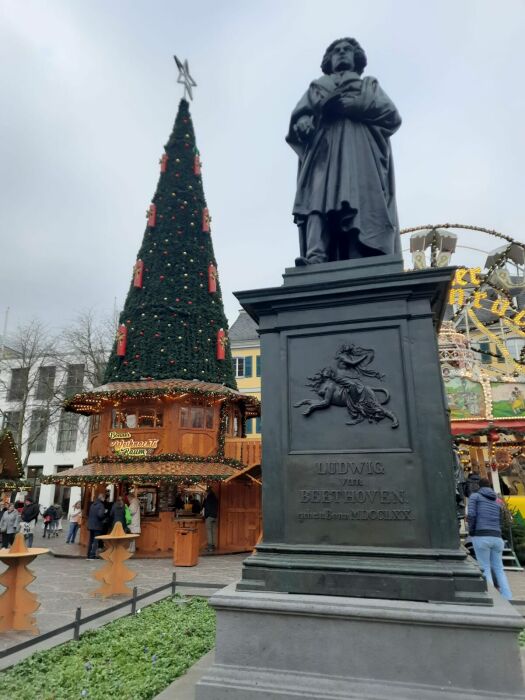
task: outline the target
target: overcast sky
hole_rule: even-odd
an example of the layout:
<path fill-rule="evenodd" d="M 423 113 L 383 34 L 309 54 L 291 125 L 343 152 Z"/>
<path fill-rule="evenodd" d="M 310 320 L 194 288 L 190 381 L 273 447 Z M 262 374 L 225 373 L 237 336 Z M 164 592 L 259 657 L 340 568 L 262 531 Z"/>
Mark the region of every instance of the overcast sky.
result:
<path fill-rule="evenodd" d="M 322 53 L 335 37 L 356 36 L 369 56 L 366 74 L 376 76 L 403 116 L 403 126 L 392 139 L 401 227 L 452 222 L 492 227 L 523 241 L 525 196 L 524 73 L 525 1 L 495 0 L 357 0 L 221 0 L 0 0 L 0 235 L 0 334 L 6 307 L 10 306 L 9 329 L 35 316 L 56 327 L 66 324 L 78 311 L 92 306 L 101 314 L 123 304 L 145 225 L 145 213 L 158 181 L 158 160 L 171 130 L 181 93 L 172 54 L 187 58 L 198 86 L 191 109 L 203 166 L 204 187 L 212 219 L 213 236 L 227 315 L 232 324 L 239 308 L 232 291 L 281 284 L 281 274 L 297 255 L 297 233 L 290 214 L 295 190 L 296 156 L 284 141 L 291 111 L 311 80 L 319 76 Z M 498 244 L 472 236 L 464 244 L 488 250 Z M 464 262 L 479 263 L 475 255 Z"/>

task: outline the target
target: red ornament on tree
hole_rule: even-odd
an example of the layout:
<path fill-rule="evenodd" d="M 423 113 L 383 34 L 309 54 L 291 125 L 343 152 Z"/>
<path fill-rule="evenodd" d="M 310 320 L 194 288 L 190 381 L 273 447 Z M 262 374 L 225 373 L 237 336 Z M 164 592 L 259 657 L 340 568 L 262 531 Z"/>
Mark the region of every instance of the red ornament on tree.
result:
<path fill-rule="evenodd" d="M 210 231 L 210 225 L 211 217 L 210 219 L 208 208 L 204 208 L 202 211 L 202 231 L 205 232 L 209 233 Z"/>
<path fill-rule="evenodd" d="M 148 222 L 147 220 L 147 225 L 150 227 L 155 227 L 156 223 L 156 206 L 153 202 L 149 208 L 147 214 Z"/>
<path fill-rule="evenodd" d="M 218 360 L 225 360 L 225 356 L 226 346 L 228 341 L 227 336 L 223 328 L 220 328 L 217 332 L 217 356 L 216 354 Z"/>
<path fill-rule="evenodd" d="M 194 157 L 194 166 L 193 171 L 194 169 L 194 174 L 197 176 L 201 174 L 201 165 L 200 156 L 198 150 L 197 150 Z"/>
<path fill-rule="evenodd" d="M 208 289 L 209 293 L 217 293 L 217 269 L 211 262 L 208 268 Z"/>
<path fill-rule="evenodd" d="M 160 171 L 161 173 L 165 173 L 167 169 L 168 157 L 167 153 L 163 154 L 160 160 L 159 159 L 160 167 Z"/>
<path fill-rule="evenodd" d="M 133 270 L 133 283 L 134 287 L 138 288 L 142 288 L 143 284 L 143 280 L 144 264 L 142 260 L 138 259 L 135 264 Z"/>
<path fill-rule="evenodd" d="M 117 342 L 116 353 L 118 357 L 124 357 L 126 353 L 127 333 L 127 326 L 124 324 L 120 324 L 117 333 Z"/>

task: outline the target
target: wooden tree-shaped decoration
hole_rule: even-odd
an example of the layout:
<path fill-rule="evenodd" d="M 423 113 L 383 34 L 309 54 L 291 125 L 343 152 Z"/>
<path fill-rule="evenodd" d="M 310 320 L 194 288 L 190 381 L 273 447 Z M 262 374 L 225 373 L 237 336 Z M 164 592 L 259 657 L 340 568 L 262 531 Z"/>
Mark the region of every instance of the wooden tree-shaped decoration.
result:
<path fill-rule="evenodd" d="M 0 596 L 0 632 L 11 630 L 28 631 L 38 634 L 38 628 L 33 613 L 39 608 L 40 604 L 37 599 L 36 595 L 26 590 L 27 586 L 36 578 L 27 566 L 35 557 L 50 550 L 43 548 L 26 548 L 23 533 L 18 533 L 15 537 L 14 543 L 9 550 L 5 549 L 0 549 L 0 560 L 9 567 L 0 576 L 0 583 L 7 588 Z"/>
<path fill-rule="evenodd" d="M 91 593 L 105 597 L 115 595 L 132 595 L 132 590 L 125 584 L 137 576 L 123 563 L 132 556 L 128 549 L 129 541 L 138 538 L 139 534 L 126 534 L 121 523 L 117 521 L 109 535 L 100 535 L 95 539 L 102 540 L 107 546 L 100 556 L 108 562 L 100 569 L 92 574 L 94 578 L 102 582 L 101 586 Z"/>

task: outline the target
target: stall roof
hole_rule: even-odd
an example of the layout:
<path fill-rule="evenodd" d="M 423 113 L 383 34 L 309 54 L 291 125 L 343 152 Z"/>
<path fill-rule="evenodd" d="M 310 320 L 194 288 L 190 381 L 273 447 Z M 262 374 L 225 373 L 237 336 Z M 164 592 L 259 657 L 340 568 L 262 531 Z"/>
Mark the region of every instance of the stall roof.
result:
<path fill-rule="evenodd" d="M 42 483 L 64 483 L 70 485 L 80 485 L 86 483 L 112 483 L 116 481 L 130 480 L 136 482 L 150 483 L 159 481 L 180 482 L 214 480 L 223 480 L 239 472 L 238 468 L 219 462 L 167 461 L 129 463 L 121 462 L 105 462 L 89 463 L 76 468 L 69 469 L 56 474 L 43 477 Z"/>
<path fill-rule="evenodd" d="M 187 393 L 205 397 L 218 398 L 225 398 L 245 404 L 247 417 L 255 417 L 260 415 L 260 403 L 258 399 L 252 396 L 243 394 L 224 385 L 195 380 L 177 379 L 165 379 L 163 380 L 144 380 L 133 382 L 115 382 L 106 384 L 89 391 L 78 393 L 68 398 L 64 403 L 64 410 L 87 415 L 99 412 L 104 404 L 114 399 L 135 398 L 149 398 L 169 395 L 176 396 Z"/>
<path fill-rule="evenodd" d="M 7 490 L 23 488 L 29 484 L 23 480 L 24 474 L 17 448 L 12 435 L 10 431 L 5 430 L 0 432 L 0 490 Z"/>
<path fill-rule="evenodd" d="M 481 434 L 488 429 L 493 429 L 496 431 L 500 428 L 510 432 L 514 430 L 517 432 L 525 431 L 525 421 L 523 417 L 513 419 L 509 419 L 461 420 L 451 421 L 451 432 L 453 436 L 469 434 Z"/>
<path fill-rule="evenodd" d="M 238 471 L 234 474 L 225 479 L 224 482 L 226 484 L 238 478 L 242 477 L 246 477 L 258 484 L 262 486 L 262 470 L 261 465 L 258 464 L 254 465 L 248 466 Z"/>

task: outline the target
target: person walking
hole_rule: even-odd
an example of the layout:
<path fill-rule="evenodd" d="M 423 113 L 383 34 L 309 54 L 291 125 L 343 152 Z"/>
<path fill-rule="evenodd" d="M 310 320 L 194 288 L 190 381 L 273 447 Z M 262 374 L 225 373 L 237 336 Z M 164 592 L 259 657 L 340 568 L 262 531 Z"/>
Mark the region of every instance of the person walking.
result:
<path fill-rule="evenodd" d="M 22 509 L 21 518 L 22 523 L 21 528 L 25 538 L 27 547 L 30 548 L 33 546 L 34 531 L 38 520 L 39 512 L 39 507 L 37 503 L 34 503 L 30 496 L 26 496 L 24 503 L 24 508 Z"/>
<path fill-rule="evenodd" d="M 207 550 L 209 552 L 215 551 L 217 542 L 217 524 L 219 503 L 218 499 L 210 485 L 207 489 L 206 496 L 203 503 L 203 509 L 208 543 Z"/>
<path fill-rule="evenodd" d="M 500 594 L 508 600 L 512 600 L 512 593 L 503 566 L 502 554 L 504 547 L 501 530 L 502 514 L 502 507 L 495 492 L 490 486 L 489 480 L 482 477 L 479 481 L 480 489 L 470 495 L 468 503 L 468 520 L 469 532 L 477 560 L 482 570 L 483 575 L 488 584 L 493 585 L 493 571 Z"/>
<path fill-rule="evenodd" d="M 53 536 L 58 537 L 59 533 L 62 529 L 62 523 L 63 511 L 61 505 L 55 502 L 54 507 L 56 515 L 53 524 Z"/>
<path fill-rule="evenodd" d="M 46 534 L 49 540 L 54 531 L 54 523 L 56 519 L 56 510 L 54 505 L 50 505 L 44 512 L 43 516 L 44 522 L 44 531 L 43 536 L 45 540 Z"/>
<path fill-rule="evenodd" d="M 66 541 L 66 544 L 75 544 L 75 540 L 77 532 L 80 526 L 82 518 L 81 502 L 77 501 L 73 506 L 71 511 L 69 515 L 69 529 Z"/>
<path fill-rule="evenodd" d="M 118 496 L 115 501 L 111 509 L 110 516 L 110 528 L 112 529 L 117 522 L 121 523 L 124 530 L 127 530 L 127 527 L 125 515 L 125 510 L 126 506 L 122 497 Z"/>
<path fill-rule="evenodd" d="M 2 544 L 3 548 L 9 548 L 13 543 L 16 534 L 20 528 L 20 513 L 15 509 L 15 505 L 11 503 L 8 507 L 7 511 L 5 511 L 0 522 L 0 530 L 2 533 Z"/>
<path fill-rule="evenodd" d="M 140 502 L 136 495 L 134 488 L 129 493 L 129 509 L 132 518 L 129 527 L 130 534 L 140 534 L 141 530 L 141 519 Z M 136 538 L 130 542 L 129 551 L 134 553 L 136 549 Z"/>
<path fill-rule="evenodd" d="M 90 535 L 87 553 L 87 560 L 95 560 L 97 556 L 97 548 L 98 542 L 95 537 L 103 534 L 106 515 L 106 509 L 104 503 L 104 494 L 100 493 L 90 507 L 88 518 L 88 527 Z"/>

